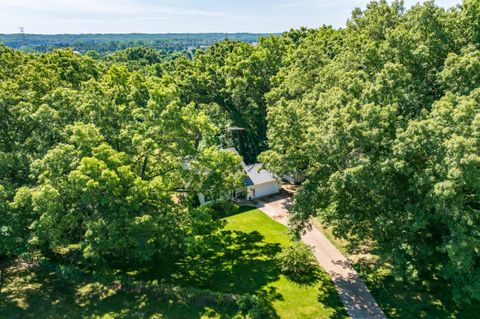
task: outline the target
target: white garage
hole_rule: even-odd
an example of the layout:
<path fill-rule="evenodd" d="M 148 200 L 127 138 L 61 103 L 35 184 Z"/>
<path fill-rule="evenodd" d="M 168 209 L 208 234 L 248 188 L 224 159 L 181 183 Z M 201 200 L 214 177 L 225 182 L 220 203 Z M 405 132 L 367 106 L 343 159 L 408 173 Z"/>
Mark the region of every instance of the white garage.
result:
<path fill-rule="evenodd" d="M 242 163 L 247 177 L 245 181 L 245 185 L 247 188 L 247 193 L 246 195 L 247 199 L 251 199 L 263 197 L 278 193 L 280 190 L 280 185 L 278 180 L 272 173 L 267 170 L 262 168 L 261 164 L 246 165 Z"/>

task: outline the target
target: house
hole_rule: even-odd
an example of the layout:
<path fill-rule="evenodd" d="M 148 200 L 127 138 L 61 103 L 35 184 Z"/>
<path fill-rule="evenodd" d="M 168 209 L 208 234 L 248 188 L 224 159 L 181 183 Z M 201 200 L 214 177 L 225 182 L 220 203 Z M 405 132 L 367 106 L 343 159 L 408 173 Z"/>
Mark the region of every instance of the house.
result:
<path fill-rule="evenodd" d="M 263 169 L 261 164 L 257 163 L 258 164 L 246 165 L 242 160 L 242 166 L 247 176 L 244 181 L 246 192 L 245 196 L 247 199 L 251 199 L 263 197 L 278 193 L 281 187 L 278 180 L 269 170 Z"/>
<path fill-rule="evenodd" d="M 249 199 L 247 200 L 268 196 L 274 194 L 279 193 L 281 188 L 279 179 L 272 173 L 266 169 L 262 168 L 262 164 L 259 163 L 248 165 L 243 160 L 241 164 L 245 174 L 244 183 L 244 187 L 238 189 L 231 194 L 231 199 Z M 208 204 L 211 200 L 201 193 L 197 194 L 201 205 Z M 230 151 L 237 153 L 236 149 L 230 148 Z"/>

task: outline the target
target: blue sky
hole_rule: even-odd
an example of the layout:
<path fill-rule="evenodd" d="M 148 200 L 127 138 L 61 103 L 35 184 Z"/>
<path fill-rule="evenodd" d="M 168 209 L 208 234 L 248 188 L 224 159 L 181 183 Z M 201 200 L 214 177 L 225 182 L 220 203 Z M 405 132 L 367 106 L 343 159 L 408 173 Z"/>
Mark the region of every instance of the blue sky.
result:
<path fill-rule="evenodd" d="M 318 27 L 324 24 L 340 27 L 344 25 L 354 7 L 364 7 L 369 0 L 0 0 L 0 33 L 16 33 L 22 25 L 27 33 L 126 33 L 141 32 L 145 33 L 196 32 L 278 32 L 303 26 L 310 27 Z M 446 8 L 458 4 L 461 0 L 437 0 L 436 3 Z M 419 0 L 404 0 L 407 8 Z"/>

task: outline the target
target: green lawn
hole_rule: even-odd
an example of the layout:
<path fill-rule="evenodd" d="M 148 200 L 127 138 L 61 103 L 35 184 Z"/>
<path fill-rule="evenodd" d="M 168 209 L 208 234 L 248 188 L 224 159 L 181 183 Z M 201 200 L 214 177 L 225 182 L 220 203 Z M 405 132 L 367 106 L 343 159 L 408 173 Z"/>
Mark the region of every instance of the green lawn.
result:
<path fill-rule="evenodd" d="M 272 296 L 272 304 L 277 313 L 280 318 L 345 318 L 346 314 L 340 300 L 330 279 L 325 273 L 322 273 L 318 283 L 311 286 L 300 286 L 288 280 L 277 272 L 276 275 L 263 285 L 257 288 L 257 291 L 264 291 Z M 254 209 L 225 219 L 227 220 L 226 230 L 239 231 L 246 233 L 257 233 L 264 238 L 262 241 L 263 245 L 279 245 L 284 247 L 290 243 L 288 228 L 272 220 L 258 209 Z M 267 255 L 262 258 L 272 258 Z M 246 273 L 250 270 L 246 268 Z"/>
<path fill-rule="evenodd" d="M 257 209 L 242 207 L 240 214 L 226 218 L 225 229 L 206 238 L 197 251 L 186 257 L 166 263 L 155 263 L 144 269 L 123 269 L 122 272 L 138 283 L 157 282 L 167 286 L 187 287 L 237 295 L 254 294 L 263 296 L 271 313 L 268 318 L 319 318 L 347 318 L 346 314 L 330 279 L 325 273 L 320 273 L 317 283 L 307 286 L 301 286 L 286 279 L 279 271 L 273 259 L 276 254 L 290 242 L 286 227 L 273 221 Z M 194 302 L 180 302 L 175 299 L 161 298 L 158 292 L 146 289 L 138 290 L 119 286 L 110 281 L 104 285 L 88 277 L 76 278 L 75 276 L 65 277 L 47 270 L 16 265 L 8 268 L 7 280 L 0 296 L 0 318 L 66 318 L 70 319 L 83 318 L 214 318 L 232 318 L 239 314 L 237 309 L 223 304 L 215 306 L 205 307 L 201 300 Z"/>
<path fill-rule="evenodd" d="M 458 307 L 454 304 L 445 283 L 441 281 L 416 283 L 414 284 L 396 281 L 390 274 L 389 270 L 386 266 L 380 267 L 373 262 L 375 256 L 369 256 L 356 262 L 354 266 L 363 278 L 374 297 L 389 318 L 418 318 L 441 319 L 474 319 L 479 318 L 480 310 L 480 305 L 466 305 Z M 330 228 L 323 228 L 319 227 L 334 245 L 344 254 L 349 255 L 348 242 L 339 239 L 334 236 Z M 353 256 L 355 261 L 357 256 Z"/>

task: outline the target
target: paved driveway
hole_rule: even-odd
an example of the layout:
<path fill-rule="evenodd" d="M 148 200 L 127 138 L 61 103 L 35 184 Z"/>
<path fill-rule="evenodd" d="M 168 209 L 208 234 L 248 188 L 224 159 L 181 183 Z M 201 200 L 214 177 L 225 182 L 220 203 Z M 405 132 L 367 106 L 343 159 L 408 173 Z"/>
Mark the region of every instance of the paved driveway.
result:
<path fill-rule="evenodd" d="M 349 315 L 354 319 L 365 319 L 369 318 L 378 319 L 385 319 L 386 317 L 383 312 L 374 299 L 369 290 L 345 256 L 316 228 L 312 226 L 312 229 L 302 236 L 302 240 L 307 244 L 313 247 L 313 252 L 319 263 L 330 275 L 335 285 L 341 299 Z M 254 202 L 259 209 L 276 221 L 281 223 L 287 226 L 288 220 L 288 210 L 291 205 L 292 198 L 285 194 L 279 194 L 263 199 L 258 199 Z"/>

